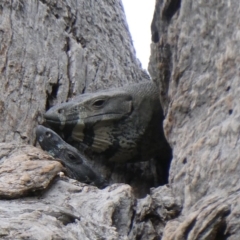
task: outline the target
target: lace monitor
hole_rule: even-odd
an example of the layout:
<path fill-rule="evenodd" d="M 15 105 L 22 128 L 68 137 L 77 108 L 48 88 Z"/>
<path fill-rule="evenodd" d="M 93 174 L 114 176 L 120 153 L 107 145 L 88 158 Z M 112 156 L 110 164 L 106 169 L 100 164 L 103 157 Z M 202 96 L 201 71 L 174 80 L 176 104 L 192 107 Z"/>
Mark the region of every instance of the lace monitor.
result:
<path fill-rule="evenodd" d="M 40 125 L 36 127 L 36 137 L 42 149 L 46 151 L 51 155 L 59 160 L 65 167 L 66 172 L 69 177 L 77 180 L 81 182 L 93 185 L 102 188 L 106 187 L 107 183 L 105 181 L 101 176 L 96 174 L 88 164 L 86 157 L 80 153 L 77 149 L 66 143 L 60 136 L 50 129 Z"/>
<path fill-rule="evenodd" d="M 165 168 L 169 168 L 171 156 L 171 149 L 165 138 L 163 130 L 163 123 L 164 117 L 162 108 L 159 99 L 157 88 L 154 83 L 148 82 L 125 86 L 121 88 L 105 90 L 93 93 L 86 93 L 72 99 L 71 101 L 54 106 L 47 111 L 44 116 L 47 124 L 61 135 L 65 141 L 80 149 L 83 145 L 88 147 L 93 153 L 97 153 L 104 157 L 107 161 L 121 163 L 127 162 L 146 161 L 156 156 Z"/>

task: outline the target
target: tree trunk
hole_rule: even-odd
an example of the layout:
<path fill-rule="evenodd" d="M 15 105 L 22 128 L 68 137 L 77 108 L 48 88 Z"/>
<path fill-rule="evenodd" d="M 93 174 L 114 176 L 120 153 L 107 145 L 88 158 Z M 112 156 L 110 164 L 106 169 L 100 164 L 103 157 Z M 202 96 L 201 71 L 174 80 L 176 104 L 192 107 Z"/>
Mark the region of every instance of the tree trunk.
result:
<path fill-rule="evenodd" d="M 152 55 L 149 69 L 153 78 L 159 84 L 161 101 L 167 115 L 164 124 L 166 136 L 173 150 L 173 158 L 170 171 L 170 184 L 174 197 L 178 197 L 182 207 L 181 214 L 176 219 L 168 222 L 164 230 L 163 239 L 239 239 L 240 234 L 239 201 L 240 176 L 239 172 L 240 166 L 239 147 L 240 143 L 239 134 L 240 125 L 239 118 L 240 106 L 238 102 L 240 93 L 239 66 L 240 62 L 239 53 L 240 49 L 239 20 L 239 1 L 219 1 L 215 0 L 205 1 L 198 0 L 194 1 L 189 0 L 167 1 L 158 0 L 152 24 Z"/>
<path fill-rule="evenodd" d="M 238 145 L 239 147 L 239 67 L 239 4 L 237 0 L 227 1 L 157 0 L 152 26 L 152 52 L 149 70 L 153 79 L 159 85 L 159 94 L 166 118 L 164 124 L 165 134 L 173 150 L 173 156 L 168 185 L 151 189 L 149 195 L 141 199 L 136 199 L 130 186 L 123 184 L 113 184 L 102 190 L 67 178 L 57 173 L 63 170 L 61 165 L 39 149 L 31 146 L 35 143 L 34 127 L 42 121 L 42 114 L 52 106 L 81 93 L 148 80 L 136 59 L 123 11 L 122 2 L 109 0 L 101 1 L 15 1 L 0 2 L 0 85 L 1 140 L 0 149 L 0 207 L 1 213 L 0 236 L 4 239 L 140 239 L 145 240 L 168 239 L 200 239 L 204 240 L 239 239 L 240 233 L 239 191 L 240 187 Z M 138 189 L 142 182 L 136 182 Z"/>
<path fill-rule="evenodd" d="M 23 143 L 34 143 L 33 129 L 41 119 L 41 115 L 52 105 L 62 102 L 78 94 L 105 88 L 116 87 L 135 82 L 141 82 L 144 78 L 144 74 L 136 57 L 123 11 L 121 1 L 34 1 L 28 2 L 17 0 L 0 2 L 0 38 L 1 42 L 0 51 L 0 68 L 1 72 L 0 81 L 1 130 L 0 141 L 5 142 L 14 140 Z"/>

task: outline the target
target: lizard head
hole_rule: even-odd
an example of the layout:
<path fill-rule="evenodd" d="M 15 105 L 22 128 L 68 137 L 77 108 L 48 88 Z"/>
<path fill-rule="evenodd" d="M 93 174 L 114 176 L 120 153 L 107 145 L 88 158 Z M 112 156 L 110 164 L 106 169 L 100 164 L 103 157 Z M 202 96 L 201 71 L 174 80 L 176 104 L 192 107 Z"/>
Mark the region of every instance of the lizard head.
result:
<path fill-rule="evenodd" d="M 156 86 L 151 82 L 146 82 L 115 89 L 110 89 L 93 93 L 86 93 L 74 98 L 70 102 L 63 103 L 49 109 L 45 114 L 46 123 L 53 129 L 61 135 L 65 141 L 81 150 L 83 146 L 87 153 L 102 157 L 110 162 L 144 161 L 153 157 L 160 152 L 159 147 L 160 142 L 166 143 L 163 131 L 162 124 L 164 118 Z"/>
<path fill-rule="evenodd" d="M 75 148 L 65 142 L 60 136 L 50 129 L 40 125 L 36 127 L 36 136 L 39 143 L 42 149 L 46 151 L 55 158 L 56 158 L 65 166 L 66 172 L 69 177 L 77 180 L 81 182 L 89 184 L 98 186 L 98 187 L 102 188 L 106 186 L 106 182 L 102 177 L 97 175 L 86 162 L 83 155 Z"/>
<path fill-rule="evenodd" d="M 116 91 L 113 90 L 109 91 L 105 91 L 94 93 L 88 93 L 79 96 L 66 103 L 61 104 L 51 108 L 46 112 L 44 116 L 47 124 L 54 128 L 57 131 L 61 132 L 63 138 L 67 141 L 71 140 L 83 143 L 88 146 L 93 146 L 94 140 L 95 142 L 94 148 L 100 152 L 104 149 L 108 148 L 108 146 L 112 144 L 110 140 L 111 136 L 107 136 L 108 132 L 111 132 L 111 126 L 120 120 L 130 115 L 133 109 L 132 96 L 124 91 Z"/>
<path fill-rule="evenodd" d="M 104 92 L 93 93 L 89 93 L 81 95 L 75 98 L 68 102 L 60 104 L 51 108 L 46 112 L 44 116 L 47 123 L 51 125 L 60 125 L 62 126 L 67 125 L 84 124 L 84 122 L 90 122 L 93 124 L 104 119 L 107 120 L 115 120 L 119 119 L 128 114 L 132 111 L 132 99 L 131 95 L 124 92 L 110 91 L 102 91 Z"/>

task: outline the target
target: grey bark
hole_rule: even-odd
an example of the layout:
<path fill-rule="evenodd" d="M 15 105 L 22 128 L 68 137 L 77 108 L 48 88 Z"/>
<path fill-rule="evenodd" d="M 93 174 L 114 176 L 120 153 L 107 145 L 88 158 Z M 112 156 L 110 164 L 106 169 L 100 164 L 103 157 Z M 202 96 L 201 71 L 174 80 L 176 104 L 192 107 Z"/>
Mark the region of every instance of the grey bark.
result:
<path fill-rule="evenodd" d="M 157 0 L 152 26 L 152 52 L 149 70 L 153 79 L 159 85 L 159 93 L 166 117 L 164 125 L 166 136 L 173 149 L 173 157 L 168 185 L 152 189 L 145 198 L 136 199 L 132 188 L 125 184 L 115 184 L 100 190 L 56 174 L 64 168 L 40 150 L 23 144 L 34 143 L 34 126 L 41 121 L 41 114 L 49 107 L 84 92 L 141 81 L 147 78 L 136 60 L 120 1 L 0 1 L 0 111 L 1 115 L 0 154 L 1 167 L 0 182 L 0 204 L 1 214 L 0 235 L 2 239 L 148 239 L 240 239 L 239 178 L 239 92 L 239 5 L 238 1 L 207 1 L 195 0 L 169 1 Z"/>
<path fill-rule="evenodd" d="M 180 198 L 182 207 L 180 215 L 172 221 L 168 222 L 163 231 L 163 239 L 239 239 L 240 234 L 239 203 L 239 170 L 240 166 L 239 155 L 239 131 L 240 127 L 239 118 L 239 61 L 240 38 L 239 31 L 239 2 L 234 0 L 228 1 L 219 1 L 215 0 L 205 1 L 198 0 L 166 1 L 159 0 L 156 4 L 156 8 L 152 25 L 152 54 L 149 69 L 154 80 L 159 85 L 161 101 L 165 110 L 166 117 L 164 125 L 166 136 L 173 149 L 173 157 L 170 172 L 169 182 L 174 196 Z"/>
<path fill-rule="evenodd" d="M 35 144 L 34 126 L 42 122 L 42 115 L 47 109 L 56 104 L 67 100 L 76 95 L 101 89 L 149 80 L 148 75 L 142 70 L 139 62 L 136 58 L 121 2 L 108 0 L 102 1 L 60 1 L 46 0 L 30 1 L 13 0 L 0 2 L 0 116 L 1 120 L 0 133 L 0 199 L 1 216 L 0 225 L 0 235 L 2 239 L 128 239 L 133 223 L 136 201 L 131 187 L 124 184 L 112 185 L 102 190 L 71 180 L 58 173 L 65 169 L 45 153 L 31 145 Z M 140 169 L 151 175 L 151 163 L 140 165 Z M 119 176 L 118 181 L 124 182 L 124 177 Z M 132 239 L 139 233 L 131 233 Z M 147 170 L 143 169 L 146 164 Z"/>

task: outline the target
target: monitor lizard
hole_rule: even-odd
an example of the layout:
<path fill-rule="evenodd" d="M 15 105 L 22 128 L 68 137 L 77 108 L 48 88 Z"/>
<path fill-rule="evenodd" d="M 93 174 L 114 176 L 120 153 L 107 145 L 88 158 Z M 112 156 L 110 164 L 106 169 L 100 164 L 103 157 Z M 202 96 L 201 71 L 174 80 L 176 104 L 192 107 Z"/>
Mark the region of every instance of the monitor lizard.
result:
<path fill-rule="evenodd" d="M 68 102 L 57 105 L 49 109 L 44 115 L 46 123 L 63 137 L 70 144 L 80 149 L 82 145 L 87 146 L 93 153 L 97 153 L 105 158 L 107 161 L 121 163 L 127 162 L 146 161 L 156 156 L 165 167 L 169 168 L 171 156 L 171 149 L 165 138 L 163 128 L 163 123 L 164 117 L 162 108 L 160 103 L 158 90 L 155 84 L 149 81 L 148 82 L 130 85 L 114 89 L 110 89 L 92 93 L 86 93 L 76 97 Z"/>
<path fill-rule="evenodd" d="M 36 128 L 36 137 L 42 149 L 46 151 L 51 155 L 59 160 L 65 167 L 66 172 L 68 177 L 75 179 L 81 182 L 93 185 L 102 188 L 106 187 L 107 185 L 106 181 L 99 175 L 94 171 L 92 169 L 89 165 L 86 157 L 82 154 L 75 148 L 68 144 L 56 133 L 50 129 L 45 127 L 39 124 Z"/>

